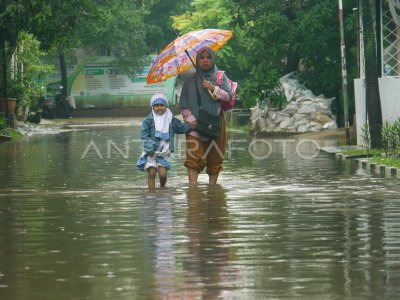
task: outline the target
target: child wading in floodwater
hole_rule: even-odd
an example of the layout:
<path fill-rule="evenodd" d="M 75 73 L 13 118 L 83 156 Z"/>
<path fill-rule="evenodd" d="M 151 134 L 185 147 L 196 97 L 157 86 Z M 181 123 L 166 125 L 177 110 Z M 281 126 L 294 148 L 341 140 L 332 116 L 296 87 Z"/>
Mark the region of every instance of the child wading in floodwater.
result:
<path fill-rule="evenodd" d="M 188 123 L 185 123 L 174 117 L 171 111 L 168 107 L 168 98 L 163 94 L 159 93 L 152 96 L 151 101 L 152 112 L 143 120 L 141 127 L 141 138 L 143 146 L 143 152 L 137 162 L 137 167 L 142 170 L 148 172 L 148 189 L 155 189 L 155 179 L 158 172 L 161 187 L 165 186 L 167 179 L 167 171 L 170 167 L 169 159 L 171 154 L 174 150 L 174 134 L 185 133 L 189 132 L 190 128 Z"/>

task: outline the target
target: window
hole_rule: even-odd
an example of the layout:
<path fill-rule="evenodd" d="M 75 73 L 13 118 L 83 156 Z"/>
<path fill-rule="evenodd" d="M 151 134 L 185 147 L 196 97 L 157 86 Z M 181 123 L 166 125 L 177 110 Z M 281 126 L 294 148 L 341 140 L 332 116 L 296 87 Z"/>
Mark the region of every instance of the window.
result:
<path fill-rule="evenodd" d="M 382 9 L 381 27 L 382 29 L 382 41 L 381 39 L 382 47 L 382 76 L 390 77 L 395 76 L 400 76 L 400 26 L 396 24 L 398 18 L 396 6 L 399 5 L 399 1 L 393 0 L 387 1 L 381 1 Z"/>

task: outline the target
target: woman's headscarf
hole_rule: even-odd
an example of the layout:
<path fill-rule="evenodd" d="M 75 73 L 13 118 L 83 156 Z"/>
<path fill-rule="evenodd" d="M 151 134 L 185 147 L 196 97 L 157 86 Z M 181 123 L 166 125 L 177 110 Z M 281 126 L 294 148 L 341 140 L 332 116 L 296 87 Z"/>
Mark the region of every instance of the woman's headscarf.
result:
<path fill-rule="evenodd" d="M 172 113 L 168 107 L 168 99 L 166 95 L 161 93 L 160 93 L 153 95 L 151 99 L 150 104 L 152 108 L 152 112 L 154 120 L 155 128 L 155 137 L 160 138 L 164 140 L 168 140 L 170 139 L 169 132 L 169 126 L 171 122 L 173 117 Z M 154 112 L 153 106 L 157 104 L 161 104 L 167 107 L 166 111 L 163 115 L 159 115 Z"/>
<path fill-rule="evenodd" d="M 207 90 L 203 87 L 202 82 L 203 78 L 209 81 L 214 85 L 217 85 L 217 73 L 218 69 L 216 65 L 216 54 L 210 47 L 203 47 L 198 50 L 196 58 L 196 73 L 190 76 L 186 79 L 182 89 L 179 105 L 180 109 L 188 108 L 197 119 L 199 108 L 197 98 L 200 97 L 200 102 L 202 107 L 211 113 L 218 114 L 220 107 L 220 102 L 213 100 Z M 211 57 L 211 67 L 207 70 L 201 70 L 199 62 L 202 51 L 207 51 Z M 231 95 L 231 91 L 230 86 L 225 76 L 221 88 L 226 91 Z"/>
<path fill-rule="evenodd" d="M 196 60 L 196 69 L 197 73 L 201 76 L 198 76 L 201 83 L 201 78 L 208 80 L 209 81 L 213 84 L 215 85 L 217 82 L 216 74 L 217 74 L 218 69 L 216 66 L 216 55 L 214 51 L 211 48 L 207 47 L 201 47 L 197 53 Z M 207 70 L 202 70 L 200 66 L 200 57 L 202 52 L 203 52 L 206 51 L 210 54 L 211 60 L 211 67 Z"/>

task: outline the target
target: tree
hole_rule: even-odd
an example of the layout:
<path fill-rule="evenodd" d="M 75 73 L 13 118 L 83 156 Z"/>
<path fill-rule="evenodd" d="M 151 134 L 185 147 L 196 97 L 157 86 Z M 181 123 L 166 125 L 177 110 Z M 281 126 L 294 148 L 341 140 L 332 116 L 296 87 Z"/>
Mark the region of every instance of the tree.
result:
<path fill-rule="evenodd" d="M 96 6 L 80 25 L 79 34 L 81 45 L 90 54 L 111 56 L 113 59 L 112 63 L 119 67 L 121 71 L 125 72 L 131 75 L 135 73 L 147 64 L 147 55 L 149 51 L 146 42 L 147 29 L 144 20 L 145 16 L 150 13 L 155 1 L 144 1 L 145 5 L 136 1 L 114 0 L 105 0 L 101 1 L 96 1 Z"/>
<path fill-rule="evenodd" d="M 175 15 L 179 15 L 184 12 L 190 7 L 188 1 L 189 0 L 183 0 L 167 1 L 159 0 L 152 5 L 149 12 L 145 15 L 144 22 L 146 25 L 146 43 L 149 49 L 153 53 L 158 53 L 173 40 L 177 37 L 172 25 L 173 20 L 172 20 L 171 16 Z"/>
<path fill-rule="evenodd" d="M 44 49 L 49 52 L 55 54 L 58 59 L 61 76 L 61 95 L 62 99 L 66 99 L 67 95 L 67 70 L 66 55 L 70 54 L 75 50 L 80 47 L 81 41 L 79 33 L 80 26 L 89 18 L 93 16 L 92 12 L 96 6 L 93 0 L 73 0 L 69 1 L 57 0 L 46 0 L 43 5 L 44 16 L 40 18 L 34 18 L 30 20 L 30 31 L 34 33 L 40 40 Z"/>
<path fill-rule="evenodd" d="M 173 21 L 172 25 L 181 35 L 194 30 L 207 28 L 228 29 L 232 29 L 230 25 L 233 16 L 232 12 L 233 8 L 233 3 L 229 0 L 193 0 L 190 5 L 190 10 L 178 16 L 172 16 Z M 228 65 L 228 58 L 233 56 L 233 52 L 231 44 L 235 42 L 231 41 L 218 51 L 218 60 L 221 61 L 221 65 Z"/>
<path fill-rule="evenodd" d="M 18 36 L 18 41 L 15 53 L 18 59 L 14 62 L 13 69 L 13 79 L 10 88 L 12 94 L 17 95 L 19 103 L 19 113 L 23 113 L 23 109 L 27 113 L 30 111 L 36 111 L 39 109 L 38 105 L 40 102 L 39 100 L 44 96 L 45 90 L 43 86 L 43 82 L 47 75 L 54 71 L 53 65 L 43 63 L 42 59 L 45 57 L 46 53 L 40 49 L 40 42 L 31 34 L 21 31 Z"/>
<path fill-rule="evenodd" d="M 26 20 L 30 18 L 36 14 L 36 10 L 32 9 L 31 5 L 22 0 L 2 0 L 0 3 L 0 53 L 1 61 L 0 66 L 2 81 L 1 79 L 0 86 L 2 91 L 2 95 L 4 98 L 8 98 L 8 83 L 10 76 L 9 64 L 11 60 L 11 57 L 15 50 L 17 43 L 19 32 L 27 28 L 27 24 Z M 40 6 L 39 2 L 36 6 Z"/>
<path fill-rule="evenodd" d="M 40 48 L 41 45 L 37 38 L 31 34 L 34 24 L 42 22 L 46 19 L 46 14 L 45 3 L 42 1 L 9 1 L 5 0 L 0 2 L 0 49 L 1 65 L 0 63 L 1 77 L 0 87 L 1 95 L 5 98 L 12 97 L 17 99 L 18 109 L 18 113 L 25 113 L 29 112 L 29 108 L 34 110 L 38 109 L 39 101 L 44 91 L 42 85 L 45 74 L 49 73 L 52 69 L 50 65 L 44 64 L 41 60 L 45 54 Z M 15 54 L 12 66 L 11 65 L 11 56 Z"/>
<path fill-rule="evenodd" d="M 365 61 L 365 75 L 366 97 L 366 105 L 368 121 L 370 133 L 371 148 L 379 148 L 381 144 L 380 141 L 380 134 L 382 123 L 382 117 L 379 93 L 378 77 L 379 77 L 377 58 L 377 53 L 376 49 L 377 45 L 376 32 L 374 28 L 374 20 L 376 20 L 375 12 L 375 0 L 367 0 L 363 1 L 360 1 L 361 7 L 363 30 L 364 53 Z"/>

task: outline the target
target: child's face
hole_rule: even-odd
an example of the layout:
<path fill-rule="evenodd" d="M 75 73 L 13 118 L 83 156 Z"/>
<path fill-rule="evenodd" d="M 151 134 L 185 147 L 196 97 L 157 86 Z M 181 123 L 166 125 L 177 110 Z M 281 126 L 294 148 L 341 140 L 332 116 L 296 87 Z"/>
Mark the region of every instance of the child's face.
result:
<path fill-rule="evenodd" d="M 159 115 L 163 115 L 166 111 L 166 106 L 165 106 L 161 104 L 155 104 L 154 106 L 153 104 L 153 109 L 156 114 Z"/>

